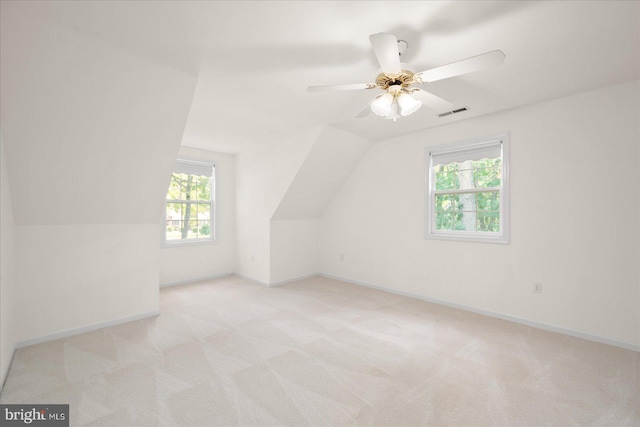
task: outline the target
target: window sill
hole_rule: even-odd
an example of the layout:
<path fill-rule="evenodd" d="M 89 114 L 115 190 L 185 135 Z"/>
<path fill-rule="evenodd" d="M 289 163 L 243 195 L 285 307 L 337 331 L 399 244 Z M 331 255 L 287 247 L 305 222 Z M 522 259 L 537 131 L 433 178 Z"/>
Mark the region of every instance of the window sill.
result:
<path fill-rule="evenodd" d="M 458 241 L 471 242 L 482 243 L 505 244 L 509 244 L 509 240 L 508 237 L 502 236 L 490 236 L 474 235 L 451 233 L 428 233 L 425 237 L 426 240 L 439 240 Z"/>
<path fill-rule="evenodd" d="M 194 240 L 176 241 L 172 242 L 164 241 L 162 245 L 163 248 L 174 248 L 178 247 L 199 246 L 203 246 L 216 244 L 218 243 L 217 239 L 211 239 L 207 240 Z"/>

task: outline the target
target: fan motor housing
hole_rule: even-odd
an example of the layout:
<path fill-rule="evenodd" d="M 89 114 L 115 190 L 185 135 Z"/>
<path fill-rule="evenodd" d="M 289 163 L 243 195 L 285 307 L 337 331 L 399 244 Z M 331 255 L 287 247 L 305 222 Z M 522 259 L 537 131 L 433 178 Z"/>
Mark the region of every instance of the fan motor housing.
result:
<path fill-rule="evenodd" d="M 399 85 L 403 88 L 407 88 L 414 83 L 414 78 L 413 80 L 414 73 L 410 71 L 403 69 L 399 74 L 393 74 L 381 73 L 377 76 L 376 81 L 376 86 L 383 90 L 387 90 L 390 86 Z"/>

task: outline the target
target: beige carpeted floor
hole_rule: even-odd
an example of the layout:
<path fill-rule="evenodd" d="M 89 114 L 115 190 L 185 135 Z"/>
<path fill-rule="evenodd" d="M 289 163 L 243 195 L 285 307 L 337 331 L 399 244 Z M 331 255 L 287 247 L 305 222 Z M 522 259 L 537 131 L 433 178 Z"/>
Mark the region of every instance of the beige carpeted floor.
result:
<path fill-rule="evenodd" d="M 32 346 L 18 350 L 0 398 L 1 403 L 70 403 L 71 425 L 143 426 L 268 425 L 311 426 L 372 425 L 401 426 L 640 426 L 640 353 L 557 334 L 320 277 L 300 281 L 275 288 L 265 288 L 236 277 L 161 290 L 161 316 Z"/>

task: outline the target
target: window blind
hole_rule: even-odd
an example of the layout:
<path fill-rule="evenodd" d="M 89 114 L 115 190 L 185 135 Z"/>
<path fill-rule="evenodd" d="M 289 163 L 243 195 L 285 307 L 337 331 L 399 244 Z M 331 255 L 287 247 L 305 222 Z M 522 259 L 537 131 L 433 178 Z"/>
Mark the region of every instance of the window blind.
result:
<path fill-rule="evenodd" d="M 192 161 L 184 160 L 176 160 L 174 168 L 174 173 L 184 174 L 191 175 L 212 177 L 213 173 L 214 165 L 212 164 Z"/>
<path fill-rule="evenodd" d="M 433 166 L 440 164 L 458 163 L 469 160 L 478 160 L 486 158 L 496 158 L 501 157 L 502 151 L 502 141 L 499 140 L 475 146 L 462 148 L 458 150 L 454 149 L 443 151 L 434 151 L 430 152 L 431 161 Z"/>

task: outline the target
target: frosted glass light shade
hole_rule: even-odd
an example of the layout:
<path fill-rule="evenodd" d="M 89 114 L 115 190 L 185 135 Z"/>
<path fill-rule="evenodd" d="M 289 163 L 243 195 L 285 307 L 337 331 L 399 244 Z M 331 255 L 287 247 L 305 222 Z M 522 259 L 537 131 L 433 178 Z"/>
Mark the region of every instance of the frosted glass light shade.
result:
<path fill-rule="evenodd" d="M 388 116 L 391 111 L 391 107 L 393 102 L 393 95 L 389 93 L 384 94 L 379 96 L 374 99 L 371 104 L 371 109 L 374 114 L 385 117 Z"/>
<path fill-rule="evenodd" d="M 391 119 L 395 122 L 397 118 L 400 118 L 401 116 L 399 113 L 399 107 L 396 101 L 391 106 L 390 111 L 388 115 L 383 118 L 387 119 Z"/>
<path fill-rule="evenodd" d="M 401 93 L 398 98 L 397 101 L 400 107 L 400 114 L 403 116 L 407 116 L 417 111 L 421 107 L 422 103 L 421 101 L 417 100 L 408 94 L 406 93 Z"/>

